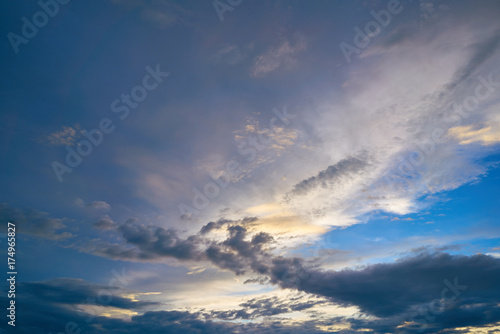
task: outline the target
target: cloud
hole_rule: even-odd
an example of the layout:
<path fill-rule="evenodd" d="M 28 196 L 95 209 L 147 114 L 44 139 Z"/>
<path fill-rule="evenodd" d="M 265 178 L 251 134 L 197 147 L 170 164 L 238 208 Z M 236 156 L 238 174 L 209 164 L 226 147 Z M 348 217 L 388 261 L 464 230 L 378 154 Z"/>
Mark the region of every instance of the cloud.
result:
<path fill-rule="evenodd" d="M 98 253 L 120 259 L 134 258 L 139 259 L 153 259 L 161 257 L 171 257 L 183 260 L 195 260 L 201 257 L 197 247 L 200 238 L 194 235 L 182 240 L 174 229 L 166 229 L 161 227 L 145 226 L 141 225 L 129 220 L 124 224 L 119 226 L 117 229 L 124 239 L 127 244 L 134 246 L 134 249 L 122 248 L 118 246 L 110 245 L 109 247 L 97 250 Z"/>
<path fill-rule="evenodd" d="M 146 307 L 156 307 L 161 304 L 151 302 L 135 301 L 118 295 L 121 289 L 114 287 L 90 283 L 80 279 L 61 278 L 45 282 L 19 283 L 19 291 L 16 301 L 23 305 L 23 313 L 27 316 L 16 319 L 16 328 L 18 333 L 49 332 L 62 332 L 71 324 L 76 331 L 100 334 L 114 332 L 135 334 L 144 333 L 203 333 L 230 333 L 232 326 L 199 319 L 199 314 L 182 311 L 167 311 L 147 312 L 141 315 L 134 316 L 127 320 L 104 316 L 97 312 L 102 307 L 104 315 L 106 310 L 119 309 L 124 311 L 131 310 L 139 311 Z M 7 297 L 2 295 L 1 301 L 6 303 Z"/>
<path fill-rule="evenodd" d="M 241 129 L 233 132 L 237 148 L 240 155 L 239 159 L 241 172 L 236 181 L 243 179 L 247 180 L 253 176 L 256 170 L 272 166 L 275 161 L 279 163 L 282 157 L 288 154 L 293 154 L 296 147 L 301 143 L 301 132 L 293 128 L 289 128 L 276 124 L 276 118 L 272 118 L 268 127 L 263 127 L 256 117 L 249 117 L 246 121 L 245 126 Z M 295 115 L 288 114 L 286 105 L 281 111 L 276 108 L 272 109 L 274 113 L 288 115 L 284 118 L 294 119 Z M 225 166 L 220 166 L 217 171 L 211 172 L 215 175 L 221 174 Z M 289 121 L 285 120 L 287 125 Z"/>
<path fill-rule="evenodd" d="M 294 167 L 287 179 L 291 181 L 284 198 L 289 210 L 316 225 L 345 227 L 369 220 L 372 213 L 381 211 L 401 215 L 417 212 L 431 203 L 429 195 L 454 189 L 484 176 L 490 167 L 480 161 L 492 150 L 479 150 L 473 145 L 462 145 L 471 142 L 491 145 L 498 142 L 499 123 L 490 116 L 498 110 L 497 95 L 491 83 L 489 93 L 466 118 L 456 112 L 453 105 L 463 103 L 469 97 L 475 95 L 482 78 L 486 78 L 498 68 L 498 33 L 500 26 L 493 17 L 498 14 L 500 7 L 491 1 L 492 10 L 470 8 L 462 3 L 444 13 L 442 20 L 432 20 L 421 26 L 414 20 L 395 26 L 379 36 L 363 52 L 363 56 L 355 67 L 345 67 L 346 78 L 341 88 L 326 87 L 314 94 L 318 110 L 315 116 L 308 115 L 307 122 L 312 129 L 303 133 L 317 140 L 316 146 L 306 155 L 312 162 L 307 161 L 295 150 L 295 156 L 286 161 Z M 426 15 L 433 15 L 440 10 L 436 6 L 424 5 Z M 484 20 L 470 14 L 470 10 L 486 15 Z"/>
<path fill-rule="evenodd" d="M 262 232 L 251 233 L 243 226 L 253 223 L 256 218 L 246 218 L 236 221 L 220 219 L 217 223 L 211 222 L 201 228 L 200 232 L 183 238 L 179 236 L 176 230 L 159 227 L 142 225 L 131 219 L 115 229 L 123 239 L 124 243 L 111 244 L 107 242 L 96 240 L 82 246 L 78 246 L 79 250 L 114 259 L 137 261 L 149 261 L 160 260 L 164 258 L 172 258 L 182 261 L 208 261 L 223 269 L 227 269 L 240 275 L 250 270 L 254 270 L 258 272 L 263 258 L 269 255 L 264 248 L 274 241 L 270 234 Z M 207 233 L 225 227 L 227 237 L 221 241 L 208 238 Z"/>
<path fill-rule="evenodd" d="M 219 226 L 207 225 L 213 228 L 210 232 L 200 233 L 182 238 L 174 230 L 142 225 L 130 220 L 116 229 L 131 248 L 116 244 L 114 250 L 108 246 L 93 250 L 95 254 L 126 260 L 143 260 L 167 258 L 196 261 L 208 261 L 222 269 L 227 269 L 238 275 L 253 273 L 261 277 L 253 280 L 277 285 L 284 289 L 289 289 L 324 298 L 330 302 L 344 307 L 355 306 L 364 314 L 376 316 L 370 320 L 357 320 L 350 318 L 337 319 L 333 324 L 347 321 L 354 331 L 358 328 L 372 328 L 376 334 L 394 330 L 399 326 L 408 326 L 409 319 L 422 307 L 428 307 L 432 301 L 441 300 L 444 288 L 451 289 L 450 285 L 458 286 L 461 292 L 458 298 L 449 298 L 445 310 L 439 314 L 439 319 L 432 323 L 433 328 L 454 328 L 458 326 L 478 326 L 500 321 L 500 308 L 497 303 L 500 293 L 496 287 L 500 276 L 500 259 L 485 255 L 457 256 L 423 249 L 416 256 L 403 258 L 393 263 L 380 263 L 355 269 L 346 269 L 338 271 L 320 269 L 315 262 L 296 257 L 287 257 L 273 254 L 271 246 L 275 239 L 263 232 L 250 234 L 240 221 L 229 222 L 221 220 Z M 194 314 L 182 314 L 194 321 L 201 319 L 216 318 L 226 320 L 251 319 L 308 309 L 325 302 L 325 300 L 285 303 L 272 298 L 250 300 L 240 304 L 241 308 Z M 176 313 L 147 312 L 142 316 L 132 317 L 132 323 L 163 316 L 182 316 Z M 208 235 L 223 228 L 227 234 L 224 240 L 207 239 Z M 178 325 L 186 325 L 182 317 L 178 318 Z M 121 307 L 119 303 L 113 307 Z"/>
<path fill-rule="evenodd" d="M 302 311 L 318 306 L 322 306 L 329 303 L 328 301 L 315 296 L 297 295 L 296 297 L 286 298 L 281 298 L 276 296 L 270 297 L 266 297 L 252 298 L 238 305 L 242 308 L 223 311 L 210 311 L 210 317 L 213 318 L 225 320 L 248 319 L 254 319 L 262 317 L 270 317 L 276 315 Z"/>
<path fill-rule="evenodd" d="M 75 206 L 82 208 L 86 207 L 97 210 L 102 210 L 106 211 L 110 209 L 111 207 L 109 204 L 104 201 L 94 201 L 88 204 L 84 203 L 86 202 L 80 198 L 77 198 L 74 202 Z"/>
<path fill-rule="evenodd" d="M 108 210 L 110 209 L 110 205 L 107 203 L 103 201 L 94 201 L 86 206 L 98 210 Z"/>
<path fill-rule="evenodd" d="M 356 306 L 364 313 L 378 317 L 385 318 L 408 316 L 420 307 L 441 298 L 442 290 L 448 286 L 445 280 L 461 286 L 467 286 L 466 290 L 460 298 L 459 304 L 451 303 L 447 306 L 447 312 L 462 312 L 456 309 L 457 305 L 463 305 L 479 303 L 493 307 L 500 296 L 495 284 L 500 278 L 500 260 L 487 255 L 455 256 L 440 252 L 432 253 L 424 249 L 416 256 L 403 258 L 393 263 L 384 263 L 371 265 L 356 269 L 347 269 L 339 271 L 325 270 L 320 269 L 315 262 L 296 257 L 275 256 L 270 247 L 274 240 L 270 235 L 261 232 L 250 235 L 247 229 L 236 222 L 232 224 L 222 223 L 218 228 L 226 227 L 227 235 L 226 240 L 218 241 L 202 238 L 199 234 L 180 239 L 174 231 L 156 227 L 146 227 L 130 222 L 118 227 L 127 243 L 137 246 L 132 258 L 172 257 L 182 260 L 209 261 L 220 268 L 229 270 L 239 275 L 249 272 L 262 276 L 262 280 L 282 287 L 328 298 L 333 302 L 343 306 Z M 250 318 L 249 311 L 238 310 L 218 316 Z M 498 318 L 491 319 L 500 321 L 500 308 Z M 486 314 L 481 314 L 486 322 Z"/>
<path fill-rule="evenodd" d="M 489 59 L 493 57 L 500 44 L 500 29 L 491 33 L 487 32 L 486 37 L 478 42 L 471 45 L 470 47 L 472 55 L 468 61 L 455 75 L 454 83 L 459 83 L 468 78 L 476 72 L 482 64 L 486 62 Z"/>
<path fill-rule="evenodd" d="M 100 220 L 94 223 L 93 226 L 99 229 L 106 230 L 111 230 L 115 228 L 116 228 L 116 224 L 114 222 L 108 215 L 105 215 L 101 217 Z"/>
<path fill-rule="evenodd" d="M 233 220 L 222 218 L 215 222 L 210 222 L 203 226 L 202 227 L 200 231 L 200 234 L 206 234 L 214 230 L 220 229 L 226 225 L 235 223 L 235 221 Z M 247 225 L 252 223 L 258 220 L 256 217 L 245 217 L 238 222 L 238 224 L 243 225 Z"/>
<path fill-rule="evenodd" d="M 256 77 L 262 77 L 274 71 L 283 66 L 288 69 L 294 67 L 297 61 L 295 55 L 305 50 L 307 45 L 306 39 L 304 35 L 300 33 L 295 33 L 293 36 L 293 41 L 285 40 L 278 46 L 272 48 L 265 53 L 260 55 L 255 58 L 253 67 L 251 71 L 251 76 Z"/>
<path fill-rule="evenodd" d="M 85 203 L 81 198 L 78 198 L 74 201 L 74 205 L 81 208 L 85 207 Z"/>
<path fill-rule="evenodd" d="M 147 309 L 163 306 L 157 302 L 138 301 L 131 298 L 121 296 L 127 291 L 117 287 L 95 284 L 80 279 L 61 278 L 48 281 L 25 283 L 18 283 L 19 291 L 16 295 L 16 301 L 23 306 L 24 317 L 16 318 L 16 332 L 23 334 L 38 332 L 48 332 L 59 333 L 68 328 L 73 328 L 75 332 L 79 331 L 88 333 L 103 334 L 112 332 L 126 334 L 139 334 L 146 333 L 157 334 L 238 333 L 261 333 L 267 328 L 268 324 L 252 323 L 245 324 L 220 321 L 212 321 L 211 318 L 229 318 L 232 311 L 222 312 L 208 312 L 181 310 L 160 310 L 152 311 Z M 279 311 L 298 310 L 308 308 L 314 299 L 307 301 L 294 300 L 290 301 L 274 299 L 250 300 L 241 304 L 253 315 L 270 315 Z M 277 321 L 273 327 L 280 331 L 285 331 L 289 333 L 299 333 L 306 328 L 299 326 L 287 326 Z M 114 310 L 119 310 L 125 314 L 131 313 L 136 315 L 123 319 L 112 316 Z M 1 295 L 0 299 L 1 303 L 8 303 L 7 295 Z M 239 314 L 244 316 L 244 311 Z M 313 333 L 317 331 L 307 331 Z M 259 309 L 260 304 L 263 308 Z"/>
<path fill-rule="evenodd" d="M 316 175 L 302 181 L 295 185 L 290 193 L 291 196 L 297 196 L 304 195 L 317 188 L 331 188 L 345 179 L 351 178 L 351 175 L 365 171 L 369 166 L 368 160 L 364 157 L 348 157 L 320 172 Z"/>
<path fill-rule="evenodd" d="M 500 297 L 494 282 L 500 278 L 500 260 L 485 255 L 463 256 L 454 256 L 444 253 L 424 254 L 411 258 L 406 258 L 394 263 L 371 265 L 359 270 L 348 269 L 336 272 L 330 271 L 321 271 L 307 268 L 302 260 L 294 259 L 277 258 L 273 260 L 273 265 L 270 269 L 271 281 L 286 287 L 331 298 L 338 303 L 358 306 L 362 311 L 380 317 L 388 317 L 412 311 L 418 307 L 441 297 L 442 290 L 447 287 L 445 280 L 452 282 L 456 277 L 460 285 L 467 286 L 460 303 L 465 305 L 469 303 L 483 303 L 487 305 L 496 305 L 495 301 Z"/>
<path fill-rule="evenodd" d="M 295 184 L 289 192 L 284 196 L 284 200 L 293 212 L 299 215 L 307 217 L 317 225 L 328 226 L 347 226 L 358 222 L 351 216 L 360 214 L 365 210 L 369 210 L 369 206 L 355 208 L 362 203 L 360 198 L 354 200 L 353 197 L 366 197 L 370 195 L 362 191 L 373 178 L 379 167 L 373 164 L 377 161 L 372 154 L 364 150 L 356 154 L 349 156 L 339 161 L 314 175 Z"/>
<path fill-rule="evenodd" d="M 142 19 L 160 29 L 165 29 L 177 24 L 188 24 L 187 17 L 189 17 L 191 13 L 183 7 L 171 2 L 156 0 L 152 1 L 132 0 L 110 0 L 114 3 L 132 8 L 138 8 Z"/>
<path fill-rule="evenodd" d="M 73 127 L 67 126 L 62 126 L 62 130 L 54 132 L 47 136 L 40 139 L 39 141 L 45 145 L 56 146 L 73 146 L 76 140 L 83 136 L 84 132 L 81 128 L 79 124 L 77 124 Z"/>
<path fill-rule="evenodd" d="M 249 241 L 247 238 L 247 230 L 239 225 L 228 226 L 229 236 L 224 242 L 218 244 L 212 243 L 206 251 L 206 255 L 209 260 L 221 268 L 230 270 L 239 275 L 243 274 L 250 268 L 259 272 L 262 268 L 260 262 L 262 257 L 266 255 L 263 250 L 263 246 L 273 241 L 273 239 L 269 234 L 262 232 L 255 234 Z"/>
<path fill-rule="evenodd" d="M 417 256 L 403 259 L 393 263 L 371 265 L 355 270 L 327 271 L 318 269 L 313 265 L 299 258 L 273 257 L 261 257 L 251 264 L 252 270 L 269 278 L 271 282 L 284 288 L 301 291 L 313 295 L 325 297 L 332 303 L 344 306 L 357 306 L 362 313 L 376 316 L 378 320 L 357 321 L 352 318 L 344 318 L 353 328 L 353 332 L 361 328 L 372 328 L 376 333 L 393 332 L 399 327 L 407 327 L 410 333 L 413 327 L 416 333 L 422 326 L 408 325 L 412 319 L 422 322 L 423 317 L 418 310 L 422 308 L 429 308 L 432 303 L 443 298 L 443 290 L 447 300 L 445 308 L 430 324 L 430 332 L 437 332 L 442 329 L 450 329 L 462 326 L 472 326 L 485 325 L 500 321 L 500 308 L 497 302 L 499 295 L 496 283 L 500 277 L 500 260 L 486 255 L 462 256 L 454 256 L 444 253 L 423 253 Z M 310 308 L 325 302 L 323 301 L 296 303 L 280 303 L 273 298 L 260 300 L 256 299 L 240 304 L 243 308 L 227 311 L 213 312 L 211 316 L 222 319 L 250 319 L 260 316 L 267 316 Z M 225 262 L 224 266 L 238 273 L 242 268 Z M 453 295 L 452 288 L 459 289 L 459 294 Z"/>
<path fill-rule="evenodd" d="M 148 306 L 156 305 L 158 303 L 137 301 L 125 298 L 119 296 L 120 288 L 111 286 L 100 285 L 87 282 L 81 279 L 63 278 L 59 278 L 48 281 L 42 282 L 21 283 L 23 291 L 22 296 L 33 298 L 33 296 L 45 300 L 49 303 L 60 303 L 68 305 L 90 305 L 99 303 L 103 306 L 125 309 L 136 309 Z"/>
<path fill-rule="evenodd" d="M 253 43 L 249 43 L 241 47 L 235 44 L 231 45 L 227 45 L 223 47 L 214 54 L 211 58 L 214 62 L 218 64 L 222 64 L 235 65 L 245 60 L 248 56 L 250 52 L 253 48 Z"/>
<path fill-rule="evenodd" d="M 11 222 L 16 224 L 16 232 L 46 239 L 53 240 L 60 240 L 74 237 L 74 235 L 68 232 L 64 232 L 60 231 L 67 228 L 64 223 L 66 219 L 51 218 L 47 213 L 31 209 L 27 209 L 23 210 L 11 207 L 5 203 L 0 203 L 0 220 L 7 222 Z"/>
<path fill-rule="evenodd" d="M 448 132 L 449 135 L 459 140 L 459 144 L 464 145 L 471 144 L 477 142 L 483 145 L 492 145 L 500 142 L 500 124 L 496 123 L 488 123 L 484 127 L 478 128 L 472 125 L 462 126 L 457 126 L 449 129 Z"/>

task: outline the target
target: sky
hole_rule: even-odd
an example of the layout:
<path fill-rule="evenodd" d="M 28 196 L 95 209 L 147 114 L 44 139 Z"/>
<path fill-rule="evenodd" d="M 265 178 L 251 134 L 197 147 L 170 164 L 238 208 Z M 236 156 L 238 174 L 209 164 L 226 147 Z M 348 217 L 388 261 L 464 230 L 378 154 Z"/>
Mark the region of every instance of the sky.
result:
<path fill-rule="evenodd" d="M 1 2 L 0 153 L 0 253 L 15 260 L 15 285 L 4 279 L 0 299 L 4 312 L 0 326 L 1 333 L 130 334 L 153 333 L 500 333 L 500 50 L 500 2 L 492 0 L 463 1 L 397 0 L 261 0 L 172 1 L 168 0 L 34 0 Z M 15 256 L 9 239 L 9 223 L 15 225 Z M 6 312 L 15 300 L 15 320 Z M 6 260 L 4 277 L 11 278 Z"/>

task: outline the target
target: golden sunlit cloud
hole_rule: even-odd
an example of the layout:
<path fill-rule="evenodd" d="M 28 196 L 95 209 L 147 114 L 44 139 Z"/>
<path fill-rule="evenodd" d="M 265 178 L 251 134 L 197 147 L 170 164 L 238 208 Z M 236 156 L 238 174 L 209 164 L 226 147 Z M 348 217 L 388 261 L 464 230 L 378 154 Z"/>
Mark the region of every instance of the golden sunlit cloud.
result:
<path fill-rule="evenodd" d="M 489 326 L 473 327 L 472 326 L 466 327 L 455 328 L 456 331 L 465 331 L 462 333 L 471 334 L 500 334 L 500 322 Z"/>
<path fill-rule="evenodd" d="M 486 122 L 487 125 L 483 127 L 478 129 L 472 125 L 464 126 L 460 126 L 454 127 L 448 130 L 448 134 L 453 137 L 459 140 L 459 144 L 464 145 L 470 144 L 475 142 L 479 142 L 480 144 L 485 146 L 494 144 L 500 142 L 500 124 L 491 122 Z"/>
<path fill-rule="evenodd" d="M 197 266 L 193 268 L 187 273 L 185 274 L 189 275 L 193 275 L 201 273 L 205 271 L 207 269 L 201 266 Z"/>

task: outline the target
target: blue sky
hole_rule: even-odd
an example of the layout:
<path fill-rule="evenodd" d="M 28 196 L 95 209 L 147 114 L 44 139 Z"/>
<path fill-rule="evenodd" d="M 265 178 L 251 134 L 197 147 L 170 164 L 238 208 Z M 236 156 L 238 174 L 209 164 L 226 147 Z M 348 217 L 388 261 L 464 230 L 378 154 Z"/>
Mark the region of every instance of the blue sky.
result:
<path fill-rule="evenodd" d="M 90 333 L 282 333 L 487 333 L 500 330 L 497 281 L 500 277 L 499 181 L 500 143 L 499 4 L 495 1 L 374 0 L 370 1 L 223 1 L 111 0 L 87 2 L 46 0 L 1 3 L 1 66 L 0 133 L 1 138 L 0 217 L 4 225 L 0 247 L 7 257 L 7 222 L 17 223 L 18 304 L 16 329 L 2 321 L 2 331 L 57 333 L 73 328 Z M 468 286 L 448 300 L 440 295 L 450 284 Z M 6 293 L 0 299 L 7 305 Z"/>

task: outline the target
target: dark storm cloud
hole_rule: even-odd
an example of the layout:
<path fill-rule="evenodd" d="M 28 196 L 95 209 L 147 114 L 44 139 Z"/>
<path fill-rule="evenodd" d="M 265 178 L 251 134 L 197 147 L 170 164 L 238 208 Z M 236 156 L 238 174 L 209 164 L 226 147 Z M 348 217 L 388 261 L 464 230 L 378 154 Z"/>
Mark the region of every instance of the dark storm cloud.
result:
<path fill-rule="evenodd" d="M 116 229 L 124 240 L 126 244 L 112 244 L 100 241 L 94 241 L 94 245 L 81 246 L 81 250 L 114 259 L 129 260 L 153 260 L 168 257 L 184 261 L 190 260 L 195 261 L 208 260 L 219 267 L 230 270 L 239 275 L 244 274 L 247 270 L 252 269 L 262 274 L 261 257 L 269 256 L 262 247 L 274 241 L 269 234 L 261 232 L 253 235 L 249 234 L 245 226 L 257 220 L 253 216 L 234 221 L 222 219 L 216 222 L 212 222 L 202 227 L 199 233 L 182 238 L 178 235 L 176 230 L 153 226 L 142 225 L 133 220 L 128 221 Z M 216 242 L 206 237 L 211 230 L 224 228 L 228 233 L 227 239 L 221 242 Z"/>
<path fill-rule="evenodd" d="M 200 234 L 206 234 L 214 230 L 219 229 L 226 225 L 231 224 L 237 224 L 245 226 L 245 225 L 250 224 L 258 220 L 257 219 L 256 217 L 246 217 L 238 221 L 236 221 L 222 218 L 215 222 L 210 222 L 202 227 L 200 231 Z"/>
<path fill-rule="evenodd" d="M 158 334 L 168 334 L 231 333 L 236 332 L 232 329 L 237 326 L 231 324 L 219 323 L 198 319 L 198 314 L 194 313 L 174 311 L 166 311 L 148 312 L 143 315 L 132 317 L 130 321 L 100 316 L 95 316 L 72 310 L 64 304 L 54 304 L 45 302 L 41 300 L 35 301 L 31 300 L 21 304 L 23 308 L 22 314 L 16 322 L 16 333 L 24 334 L 41 333 L 64 333 L 69 328 L 74 333 L 84 333 L 105 334 L 109 333 L 132 334 L 141 334 L 145 333 Z M 7 298 L 0 298 L 4 303 Z M 5 323 L 0 326 L 5 328 Z"/>
<path fill-rule="evenodd" d="M 214 230 L 217 230 L 229 224 L 234 223 L 234 221 L 227 219 L 222 218 L 215 222 L 210 222 L 202 227 L 200 231 L 200 234 L 206 234 Z"/>
<path fill-rule="evenodd" d="M 302 311 L 313 307 L 317 305 L 321 305 L 326 303 L 326 301 L 315 298 L 302 301 L 300 297 L 288 299 L 281 299 L 275 296 L 268 298 L 254 298 L 240 304 L 242 308 L 240 309 L 225 311 L 214 311 L 210 312 L 210 317 L 225 320 L 248 319 L 254 319 L 260 317 L 266 317 L 298 311 Z"/>
<path fill-rule="evenodd" d="M 497 323 L 500 318 L 500 309 L 497 303 L 477 303 L 473 299 L 462 296 L 455 304 L 447 306 L 443 312 L 438 314 L 431 313 L 427 305 L 421 305 L 423 313 L 419 315 L 418 311 L 413 312 L 390 317 L 374 319 L 345 319 L 343 320 L 349 322 L 354 333 L 358 332 L 362 329 L 370 328 L 375 333 L 400 333 L 417 334 L 440 333 L 446 334 L 471 333 L 475 331 L 463 329 L 459 330 L 455 328 L 478 327 L 487 326 Z M 410 320 L 416 321 L 410 324 Z"/>
<path fill-rule="evenodd" d="M 416 256 L 404 258 L 396 262 L 371 265 L 357 270 L 348 269 L 339 271 L 322 270 L 313 262 L 296 257 L 274 256 L 269 248 L 273 241 L 272 237 L 265 233 L 252 234 L 238 222 L 222 223 L 219 228 L 225 228 L 228 237 L 222 241 L 211 240 L 201 233 L 181 238 L 174 231 L 156 227 L 146 227 L 130 221 L 118 228 L 130 249 L 117 245 L 107 248 L 108 255 L 114 252 L 134 258 L 151 258 L 172 257 L 181 260 L 209 261 L 220 268 L 229 270 L 238 275 L 250 272 L 260 276 L 253 281 L 267 282 L 287 288 L 326 298 L 332 302 L 345 306 L 356 306 L 364 313 L 377 316 L 381 320 L 351 324 L 360 328 L 371 328 L 377 333 L 392 331 L 413 319 L 424 319 L 417 310 L 428 308 L 431 303 L 442 298 L 443 290 L 447 288 L 445 310 L 432 321 L 427 321 L 424 329 L 420 327 L 407 328 L 408 332 L 416 331 L 432 333 L 447 328 L 485 324 L 500 320 L 498 304 L 500 293 L 496 283 L 500 280 L 500 260 L 486 255 L 454 256 L 431 249 L 419 249 Z M 312 307 L 314 304 L 281 304 L 271 299 L 243 303 L 240 309 L 210 313 L 208 318 L 231 319 L 250 319 L 260 316 L 268 316 Z M 453 290 L 460 292 L 457 298 L 451 298 Z"/>
<path fill-rule="evenodd" d="M 465 256 L 454 256 L 443 253 L 425 254 L 393 263 L 372 265 L 360 270 L 324 271 L 306 268 L 303 261 L 296 259 L 275 259 L 269 273 L 272 281 L 286 287 L 295 288 L 302 291 L 332 298 L 336 302 L 347 305 L 356 305 L 364 312 L 381 317 L 391 316 L 406 312 L 413 306 L 429 302 L 436 298 L 440 298 L 442 290 L 447 287 L 443 280 L 453 282 L 456 277 L 459 285 L 467 286 L 466 292 L 485 303 L 500 300 L 500 291 L 497 287 L 497 283 L 500 279 L 500 260 L 492 257 L 483 255 Z"/>
<path fill-rule="evenodd" d="M 317 175 L 304 180 L 295 185 L 288 196 L 304 195 L 312 190 L 320 187 L 323 188 L 328 188 L 345 178 L 350 178 L 355 174 L 365 171 L 369 166 L 368 153 L 364 152 L 357 156 L 352 156 L 344 159 L 318 173 Z"/>
<path fill-rule="evenodd" d="M 162 228 L 163 227 L 143 226 L 132 222 L 128 222 L 117 228 L 127 243 L 136 246 L 143 253 L 152 257 L 160 257 L 164 256 L 173 257 L 181 260 L 196 259 L 200 256 L 196 246 L 199 241 L 198 236 L 190 236 L 185 239 L 180 238 L 175 230 Z"/>
<path fill-rule="evenodd" d="M 130 221 L 116 228 L 124 240 L 126 244 L 112 244 L 104 242 L 95 242 L 94 245 L 82 247 L 82 250 L 91 252 L 95 254 L 115 259 L 128 260 L 152 260 L 164 257 L 170 257 L 182 260 L 198 260 L 202 259 L 202 254 L 197 246 L 201 239 L 197 235 L 190 236 L 185 239 L 178 236 L 176 230 L 138 224 L 132 221 Z"/>
<path fill-rule="evenodd" d="M 207 333 L 258 332 L 265 329 L 258 324 L 245 325 L 230 323 L 211 322 L 210 319 L 231 320 L 266 317 L 303 310 L 329 302 L 357 306 L 365 313 L 377 316 L 377 318 L 331 318 L 330 325 L 341 322 L 349 322 L 353 330 L 344 330 L 338 333 L 355 333 L 363 329 L 372 329 L 374 333 L 400 332 L 409 333 L 439 333 L 446 329 L 446 333 L 461 333 L 449 331 L 455 327 L 480 326 L 500 321 L 500 291 L 497 286 L 500 276 L 500 260 L 485 255 L 457 256 L 441 253 L 420 255 L 392 263 L 371 265 L 359 270 L 325 271 L 310 265 L 300 258 L 272 257 L 267 258 L 250 248 L 255 237 L 247 241 L 240 239 L 245 232 L 239 228 L 233 228 L 226 242 L 219 245 L 221 253 L 232 254 L 252 270 L 270 278 L 271 282 L 290 289 L 302 291 L 319 297 L 280 299 L 276 297 L 250 299 L 240 304 L 241 309 L 206 312 L 169 311 L 151 312 L 133 317 L 130 322 L 97 316 L 88 322 L 89 316 L 72 310 L 70 306 L 83 304 L 92 305 L 91 301 L 104 292 L 113 295 L 113 299 L 105 305 L 125 309 L 136 310 L 156 304 L 135 301 L 118 296 L 119 289 L 88 283 L 82 280 L 70 279 L 59 279 L 48 282 L 22 284 L 19 289 L 23 293 L 17 298 L 25 313 L 20 328 L 41 329 L 48 331 L 60 331 L 68 321 L 75 321 L 83 331 L 98 333 L 116 332 L 121 333 Z M 310 331 L 315 326 L 308 322 L 292 328 L 277 322 L 265 327 L 269 333 Z M 447 301 L 439 314 L 419 314 L 420 309 L 428 310 L 432 301 L 441 300 L 444 288 Z M 225 265 L 236 272 L 243 267 L 237 266 Z M 326 324 L 326 319 L 318 319 L 317 324 Z M 454 298 L 453 288 L 461 293 Z"/>
<path fill-rule="evenodd" d="M 333 302 L 346 306 L 357 306 L 365 313 L 377 316 L 377 320 L 356 320 L 349 319 L 354 331 L 369 327 L 376 333 L 399 332 L 398 326 L 403 326 L 405 333 L 437 333 L 458 327 L 475 326 L 482 326 L 500 321 L 500 291 L 497 285 L 500 280 L 500 260 L 486 255 L 462 256 L 454 256 L 444 253 L 424 253 L 414 257 L 401 260 L 394 263 L 372 265 L 359 270 L 325 271 L 312 267 L 302 259 L 277 257 L 272 260 L 266 273 L 272 282 L 286 288 L 294 289 L 329 298 Z M 436 305 L 440 305 L 436 312 Z"/>
<path fill-rule="evenodd" d="M 31 298 L 35 296 L 50 303 L 58 303 L 70 305 L 85 304 L 96 304 L 101 300 L 105 301 L 106 306 L 114 307 L 124 309 L 134 309 L 146 306 L 156 305 L 158 303 L 143 302 L 131 301 L 133 300 L 114 295 L 119 292 L 119 288 L 110 286 L 93 284 L 80 279 L 60 278 L 45 282 L 22 283 L 19 287 L 22 296 Z"/>
<path fill-rule="evenodd" d="M 218 245 L 211 245 L 206 251 L 207 259 L 220 268 L 224 269 L 228 269 L 232 271 L 238 275 L 244 274 L 247 269 L 247 265 L 238 255 L 231 252 L 224 251 L 222 247 Z"/>
<path fill-rule="evenodd" d="M 4 222 L 11 222 L 16 224 L 16 232 L 34 236 L 51 240 L 59 240 L 74 237 L 70 232 L 61 232 L 67 227 L 64 223 L 64 219 L 51 218 L 47 213 L 31 209 L 27 209 L 23 210 L 11 207 L 5 203 L 0 203 L 0 220 Z"/>
<path fill-rule="evenodd" d="M 215 334 L 236 333 L 251 333 L 276 332 L 301 333 L 305 328 L 301 327 L 288 327 L 281 324 L 277 321 L 264 324 L 246 324 L 215 322 L 206 318 L 212 316 L 207 313 L 183 311 L 150 311 L 132 317 L 128 320 L 99 316 L 96 312 L 88 313 L 88 309 L 94 306 L 119 308 L 125 310 L 137 311 L 146 306 L 160 306 L 156 303 L 135 301 L 115 295 L 110 299 L 103 297 L 104 302 L 99 299 L 103 292 L 120 293 L 120 288 L 93 284 L 79 279 L 62 278 L 49 281 L 32 283 L 21 283 L 17 286 L 19 292 L 16 297 L 16 305 L 18 309 L 16 323 L 16 333 L 24 334 L 39 333 L 62 333 L 66 332 L 79 333 L 108 334 L 106 333 L 137 334 L 149 333 L 154 334 L 190 334 L 211 333 Z M 249 302 L 249 310 L 259 312 L 256 308 L 259 303 L 256 299 Z M 3 293 L 0 299 L 1 304 L 8 304 L 7 296 Z M 78 305 L 88 305 L 87 312 L 79 309 Z M 273 313 L 270 306 L 261 313 L 269 314 Z M 0 328 L 6 329 L 8 325 L 5 321 L 0 324 Z M 262 305 L 271 305 L 272 301 L 262 301 Z M 300 308 L 304 303 L 297 302 L 292 304 Z M 236 318 L 244 318 L 243 312 Z M 316 331 L 306 331 L 312 333 Z"/>
<path fill-rule="evenodd" d="M 273 284 L 331 298 L 336 302 L 346 305 L 355 305 L 367 313 L 383 317 L 391 316 L 408 311 L 412 306 L 431 301 L 439 295 L 444 286 L 443 280 L 453 281 L 455 277 L 459 277 L 459 282 L 468 286 L 468 293 L 481 294 L 481 298 L 500 297 L 500 293 L 492 290 L 496 281 L 500 278 L 500 260 L 485 255 L 465 256 L 454 256 L 444 253 L 431 254 L 424 252 L 414 257 L 388 264 L 372 265 L 360 270 L 322 271 L 309 262 L 299 258 L 273 256 L 267 248 L 273 241 L 272 237 L 265 233 L 249 234 L 245 227 L 238 225 L 226 225 L 228 236 L 224 241 L 218 242 L 203 238 L 199 234 L 181 238 L 172 230 L 159 227 L 142 226 L 132 221 L 120 226 L 118 230 L 131 248 L 115 245 L 104 249 L 107 255 L 119 254 L 121 258 L 128 256 L 135 258 L 150 258 L 171 257 L 181 260 L 208 260 L 218 267 L 232 271 L 238 275 L 248 272 L 254 272 L 270 279 Z"/>
<path fill-rule="evenodd" d="M 93 327 L 100 321 L 107 318 L 96 317 L 95 306 L 108 307 L 137 311 L 145 307 L 158 306 L 160 303 L 136 301 L 118 296 L 122 290 L 116 287 L 94 284 L 80 279 L 60 278 L 42 282 L 18 283 L 16 291 L 16 333 L 57 333 L 64 332 L 68 323 L 75 323 L 82 332 L 93 333 L 105 333 Z M 1 304 L 9 304 L 7 297 L 4 293 L 0 299 Z M 88 311 L 84 312 L 79 309 L 79 305 L 86 305 Z M 2 322 L 2 327 L 7 323 Z"/>
<path fill-rule="evenodd" d="M 207 258 L 213 263 L 221 268 L 230 270 L 239 275 L 243 274 L 250 269 L 256 272 L 263 273 L 266 269 L 264 264 L 265 260 L 269 255 L 263 248 L 264 245 L 271 243 L 273 239 L 269 234 L 261 232 L 248 239 L 247 230 L 243 227 L 238 225 L 228 226 L 229 237 L 221 243 L 212 243 L 206 251 Z"/>

